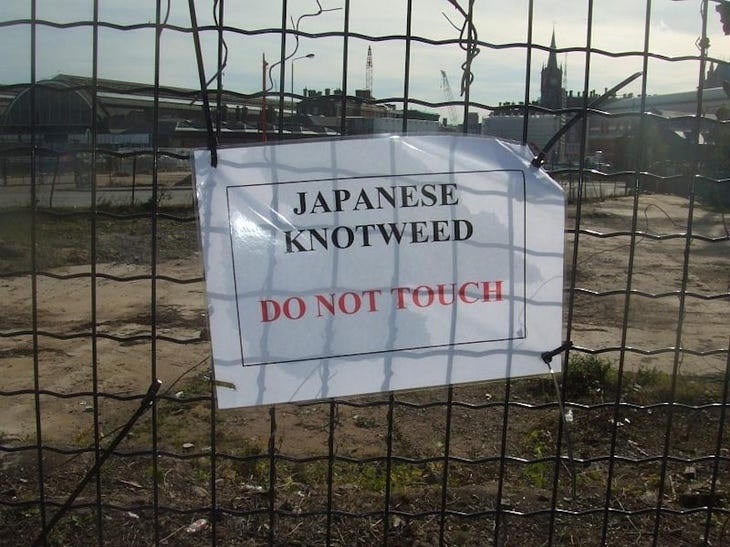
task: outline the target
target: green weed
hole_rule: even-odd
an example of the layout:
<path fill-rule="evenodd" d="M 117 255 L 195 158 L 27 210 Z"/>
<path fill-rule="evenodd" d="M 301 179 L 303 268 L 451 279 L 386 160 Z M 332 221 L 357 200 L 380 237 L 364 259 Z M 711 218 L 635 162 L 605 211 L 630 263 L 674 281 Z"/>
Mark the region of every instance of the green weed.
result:
<path fill-rule="evenodd" d="M 673 385 L 672 374 L 653 368 L 642 368 L 628 375 L 630 380 L 627 388 L 633 398 L 645 403 L 652 402 L 675 402 L 693 405 L 720 400 L 724 378 L 709 376 L 692 376 L 678 375 Z"/>
<path fill-rule="evenodd" d="M 335 482 L 356 488 L 362 491 L 380 493 L 385 490 L 388 478 L 386 465 L 382 462 L 361 464 L 340 464 L 335 467 Z M 398 462 L 394 462 L 391 466 L 390 473 L 390 487 L 393 493 L 401 493 L 406 491 L 410 488 L 425 483 L 424 477 L 425 471 L 421 466 Z"/>
<path fill-rule="evenodd" d="M 523 443 L 525 450 L 531 453 L 534 458 L 539 459 L 543 458 L 548 452 L 551 437 L 549 432 L 541 428 L 537 428 L 529 432 L 526 436 Z M 551 462 L 543 461 L 537 461 L 526 465 L 523 471 L 525 478 L 534 486 L 541 489 L 547 486 L 550 473 Z"/>
<path fill-rule="evenodd" d="M 565 399 L 573 399 L 601 394 L 611 391 L 616 382 L 616 375 L 610 360 L 597 356 L 579 354 L 571 356 L 563 375 L 563 390 Z"/>

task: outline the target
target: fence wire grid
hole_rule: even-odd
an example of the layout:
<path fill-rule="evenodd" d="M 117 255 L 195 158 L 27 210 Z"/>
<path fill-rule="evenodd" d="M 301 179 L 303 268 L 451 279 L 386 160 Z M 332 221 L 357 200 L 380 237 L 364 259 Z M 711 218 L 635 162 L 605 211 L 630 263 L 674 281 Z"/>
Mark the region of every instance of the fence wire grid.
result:
<path fill-rule="evenodd" d="M 0 538 L 8 545 L 730 545 L 728 418 L 730 239 L 725 213 L 730 205 L 730 102 L 723 18 L 728 2 L 634 2 L 622 21 L 636 30 L 632 40 L 608 22 L 616 1 L 559 2 L 527 0 L 515 4 L 517 25 L 501 3 L 469 0 L 391 2 L 374 11 L 371 3 L 323 0 L 272 3 L 208 1 L 130 3 L 127 11 L 105 2 L 71 2 L 61 10 L 38 0 L 4 3 L 0 17 L 7 69 L 1 87 L 0 275 L 3 309 L 0 325 Z M 201 263 L 188 160 L 190 148 L 324 136 L 329 138 L 377 131 L 485 133 L 535 144 L 544 168 L 564 186 L 567 200 L 564 339 L 574 344 L 560 355 L 563 373 L 534 378 L 220 412 L 215 405 Z M 295 78 L 332 89 L 298 91 Z"/>

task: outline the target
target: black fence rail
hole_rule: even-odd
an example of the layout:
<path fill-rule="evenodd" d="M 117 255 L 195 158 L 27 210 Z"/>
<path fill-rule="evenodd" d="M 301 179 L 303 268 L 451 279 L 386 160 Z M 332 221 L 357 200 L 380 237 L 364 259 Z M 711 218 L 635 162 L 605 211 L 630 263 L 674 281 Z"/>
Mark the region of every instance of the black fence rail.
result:
<path fill-rule="evenodd" d="M 323 0 L 262 5 L 248 2 L 130 3 L 128 11 L 98 2 L 50 7 L 33 1 L 2 7 L 0 41 L 9 63 L 0 80 L 0 291 L 3 303 L 0 342 L 0 538 L 7 545 L 730 545 L 728 412 L 730 367 L 730 232 L 727 225 L 730 130 L 727 2 L 707 1 L 623 3 L 589 0 L 568 10 L 558 2 L 528 0 L 508 9 L 503 3 L 468 1 L 364 3 Z M 216 409 L 203 281 L 188 155 L 191 148 L 370 133 L 438 132 L 483 134 L 534 143 L 536 158 L 567 190 L 564 340 L 561 375 L 546 362 L 544 377 L 252 409 Z M 322 88 L 297 91 L 294 78 Z"/>

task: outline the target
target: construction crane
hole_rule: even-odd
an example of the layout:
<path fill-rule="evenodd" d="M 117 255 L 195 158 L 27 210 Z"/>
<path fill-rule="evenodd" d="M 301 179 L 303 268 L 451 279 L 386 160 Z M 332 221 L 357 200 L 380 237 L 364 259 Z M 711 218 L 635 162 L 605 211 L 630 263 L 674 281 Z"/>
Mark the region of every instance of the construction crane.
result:
<path fill-rule="evenodd" d="M 367 52 L 366 67 L 366 74 L 365 89 L 370 92 L 371 97 L 372 96 L 373 84 L 373 70 L 372 51 L 370 45 Z"/>
<path fill-rule="evenodd" d="M 454 98 L 448 79 L 446 72 L 443 70 L 441 70 L 442 81 L 441 82 L 441 88 L 447 101 L 449 102 L 453 102 Z M 447 108 L 448 108 L 448 120 L 450 125 L 455 126 L 459 126 L 459 118 L 455 107 L 453 104 L 449 104 Z"/>

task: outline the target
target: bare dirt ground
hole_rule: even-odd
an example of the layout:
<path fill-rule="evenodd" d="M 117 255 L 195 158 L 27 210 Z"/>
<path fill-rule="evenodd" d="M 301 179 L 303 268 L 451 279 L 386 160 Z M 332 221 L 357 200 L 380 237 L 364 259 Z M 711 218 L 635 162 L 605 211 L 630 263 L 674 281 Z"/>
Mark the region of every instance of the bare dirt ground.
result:
<path fill-rule="evenodd" d="M 725 373 L 727 353 L 705 355 L 714 350 L 727 348 L 730 313 L 727 296 L 730 288 L 730 242 L 721 240 L 729 235 L 725 214 L 699 205 L 695 206 L 691 222 L 693 236 L 689 256 L 685 257 L 687 227 L 690 223 L 688 201 L 679 197 L 660 195 L 644 195 L 640 197 L 636 229 L 643 234 L 636 237 L 630 288 L 638 295 L 632 295 L 628 311 L 626 345 L 636 350 L 627 354 L 627 365 L 634 368 L 656 368 L 670 373 L 674 363 L 672 354 L 645 355 L 676 346 L 679 329 L 679 346 L 688 352 L 680 356 L 681 372 L 692 374 Z M 599 293 L 627 289 L 631 238 L 627 235 L 603 238 L 589 233 L 579 235 L 576 287 Z M 582 291 L 575 296 L 573 341 L 578 345 L 593 349 L 621 347 L 625 299 L 623 294 L 598 298 Z M 631 233 L 633 198 L 626 197 L 583 205 L 580 229 L 598 234 Z M 679 294 L 687 258 L 687 295 L 681 314 Z M 566 258 L 572 253 L 573 239 L 566 240 Z M 670 293 L 678 296 L 656 298 L 652 296 Z M 576 226 L 572 218 L 568 227 Z"/>
<path fill-rule="evenodd" d="M 453 396 L 464 405 L 455 408 L 449 427 L 450 454 L 463 458 L 444 468 L 447 390 L 440 389 L 397 395 L 395 407 L 382 394 L 330 405 L 280 405 L 273 423 L 269 408 L 210 413 L 207 374 L 210 366 L 201 260 L 191 211 L 177 211 L 177 219 L 159 218 L 156 248 L 151 245 L 150 219 L 79 218 L 37 217 L 36 269 L 45 274 L 31 277 L 30 216 L 26 213 L 0 216 L 0 292 L 3 304 L 0 325 L 0 439 L 6 448 L 30 447 L 37 441 L 36 404 L 41 409 L 40 431 L 44 445 L 68 449 L 93 446 L 95 409 L 103 436 L 112 437 L 138 404 L 124 398 L 142 394 L 154 377 L 164 382 L 154 432 L 148 415 L 122 446 L 123 451 L 149 450 L 153 433 L 159 450 L 182 456 L 151 464 L 148 456 L 111 459 L 102 482 L 105 503 L 126 509 L 105 514 L 105 525 L 119 532 L 106 537 L 110 545 L 143 545 L 155 541 L 150 507 L 153 491 L 163 506 L 177 508 L 159 520 L 157 541 L 169 535 L 169 544 L 186 545 L 209 541 L 209 529 L 198 535 L 186 533 L 183 526 L 206 513 L 214 480 L 219 506 L 226 508 L 216 531 L 224 544 L 255 545 L 268 543 L 271 523 L 265 510 L 275 508 L 277 545 L 308 545 L 324 543 L 323 507 L 332 502 L 339 515 L 329 526 L 338 546 L 383 543 L 384 523 L 382 512 L 387 484 L 391 508 L 405 514 L 387 519 L 393 545 L 432 545 L 443 529 L 452 545 L 491 545 L 495 516 L 456 518 L 496 509 L 505 407 L 510 409 L 505 447 L 504 487 L 501 498 L 504 511 L 501 545 L 543 545 L 549 517 L 538 512 L 551 506 L 554 463 L 540 460 L 555 454 L 559 431 L 555 405 L 540 411 L 497 404 L 508 394 L 505 383 L 461 387 Z M 720 417 L 719 408 L 679 409 L 673 414 L 669 440 L 664 433 L 669 413 L 664 406 L 619 411 L 598 404 L 617 398 L 617 368 L 622 341 L 627 348 L 621 400 L 646 405 L 674 399 L 692 405 L 721 401 L 729 335 L 730 242 L 711 240 L 729 235 L 724 214 L 697 204 L 692 220 L 693 239 L 690 249 L 684 310 L 678 296 L 685 266 L 687 199 L 649 194 L 640 199 L 633 263 L 625 342 L 623 333 L 633 197 L 583 204 L 577 246 L 573 234 L 566 234 L 566 280 L 570 279 L 573 249 L 577 248 L 576 286 L 572 314 L 565 308 L 571 339 L 580 350 L 604 350 L 597 359 L 578 360 L 565 398 L 598 407 L 575 407 L 574 456 L 583 462 L 578 469 L 559 465 L 558 507 L 575 512 L 604 507 L 611 431 L 618 420 L 617 452 L 630 458 L 662 455 L 665 450 L 679 458 L 663 475 L 659 459 L 642 465 L 623 463 L 615 470 L 612 508 L 629 511 L 655 507 L 659 494 L 668 508 L 688 509 L 686 491 L 707 493 L 713 460 L 705 458 L 691 479 L 680 459 L 714 455 Z M 26 544 L 38 531 L 38 510 L 19 502 L 38 498 L 36 451 L 0 452 L 1 517 L 0 536 Z M 61 502 L 94 458 L 88 453 L 79 458 L 52 451 L 45 455 L 46 495 Z M 598 545 L 604 515 L 590 513 L 575 518 L 559 517 L 556 524 L 557 545 Z M 610 545 L 650 544 L 654 513 L 609 517 Z M 659 545 L 696 545 L 705 528 L 706 511 L 679 519 L 661 518 Z M 57 544 L 95 543 L 95 515 L 87 506 L 58 526 Z M 536 403 L 556 401 L 550 381 L 530 380 L 510 387 L 510 401 Z M 713 546 L 730 540 L 727 519 L 712 516 Z M 334 454 L 339 458 L 376 458 L 363 464 L 343 459 L 328 467 L 328 444 L 334 423 Z M 211 423 L 215 423 L 216 451 L 226 455 L 210 467 Z M 386 472 L 383 460 L 389 449 L 405 459 Z M 442 524 L 436 515 L 445 504 L 455 515 Z M 278 461 L 272 476 L 271 451 L 295 459 Z M 155 285 L 149 279 L 154 252 L 157 258 Z M 673 392 L 670 374 L 677 364 L 680 375 Z M 565 225 L 576 228 L 574 206 Z M 331 494 L 326 491 L 327 476 L 336 481 Z M 725 485 L 730 479 L 727 465 L 720 471 Z M 447 497 L 442 497 L 444 471 L 448 477 Z M 95 256 L 95 286 L 88 276 Z M 105 395 L 93 402 L 94 384 Z M 677 339 L 684 351 L 674 360 Z M 516 515 L 538 511 L 531 519 Z M 91 227 L 98 233 L 92 248 Z"/>

